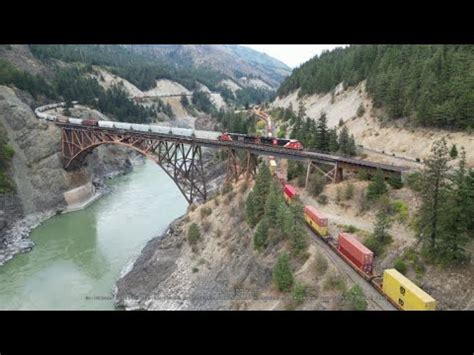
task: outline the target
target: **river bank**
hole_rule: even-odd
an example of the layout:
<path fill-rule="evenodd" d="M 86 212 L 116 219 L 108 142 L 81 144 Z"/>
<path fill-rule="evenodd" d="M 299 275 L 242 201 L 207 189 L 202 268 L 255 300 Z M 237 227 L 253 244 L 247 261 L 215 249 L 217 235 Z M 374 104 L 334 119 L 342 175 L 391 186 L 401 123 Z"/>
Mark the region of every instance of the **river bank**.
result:
<path fill-rule="evenodd" d="M 155 236 L 162 234 L 170 222 L 185 212 L 187 203 L 172 180 L 155 163 L 147 162 L 143 164 L 134 166 L 134 172 L 106 181 L 110 191 L 85 209 L 56 215 L 42 223 L 30 233 L 30 238 L 35 245 L 30 252 L 19 254 L 0 268 L 0 309 L 28 309 L 113 310 L 112 294 L 114 284 L 119 279 L 122 268 L 136 259 L 147 242 Z"/>

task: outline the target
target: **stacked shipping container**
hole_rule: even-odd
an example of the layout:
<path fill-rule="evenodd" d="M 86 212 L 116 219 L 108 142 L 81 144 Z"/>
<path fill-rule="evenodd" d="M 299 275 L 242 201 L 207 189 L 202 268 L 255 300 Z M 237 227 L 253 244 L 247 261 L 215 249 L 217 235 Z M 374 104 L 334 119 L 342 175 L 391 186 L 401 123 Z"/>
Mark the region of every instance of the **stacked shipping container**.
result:
<path fill-rule="evenodd" d="M 339 252 L 352 262 L 355 266 L 364 272 L 368 274 L 372 274 L 373 264 L 373 252 L 371 251 L 356 239 L 356 237 L 352 235 L 347 233 L 341 232 L 339 235 L 337 248 Z"/>

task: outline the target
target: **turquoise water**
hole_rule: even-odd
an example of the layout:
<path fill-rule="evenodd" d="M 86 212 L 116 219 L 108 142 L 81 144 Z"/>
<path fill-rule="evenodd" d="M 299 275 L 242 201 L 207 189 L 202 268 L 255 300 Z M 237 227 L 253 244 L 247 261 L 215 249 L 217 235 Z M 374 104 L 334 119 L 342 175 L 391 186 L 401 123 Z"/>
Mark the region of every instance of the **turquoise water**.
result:
<path fill-rule="evenodd" d="M 125 265 L 138 256 L 141 250 L 149 240 L 163 232 L 171 221 L 185 213 L 187 203 L 172 180 L 154 163 L 148 162 L 142 166 L 137 166 L 131 174 L 113 179 L 109 184 L 113 192 L 103 197 L 86 209 L 62 215 L 55 216 L 32 231 L 31 238 L 36 244 L 30 252 L 16 256 L 0 268 L 0 309 L 113 309 L 112 293 L 114 285 Z"/>

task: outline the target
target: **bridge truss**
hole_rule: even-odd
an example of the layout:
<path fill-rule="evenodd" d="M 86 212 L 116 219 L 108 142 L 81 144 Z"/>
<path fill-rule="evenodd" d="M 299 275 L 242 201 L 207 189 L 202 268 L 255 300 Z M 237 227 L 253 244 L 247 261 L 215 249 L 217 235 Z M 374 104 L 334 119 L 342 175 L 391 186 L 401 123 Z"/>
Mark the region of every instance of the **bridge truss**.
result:
<path fill-rule="evenodd" d="M 86 157 L 97 147 L 104 144 L 114 144 L 130 148 L 142 154 L 157 163 L 176 184 L 178 188 L 189 203 L 197 199 L 207 200 L 206 178 L 203 165 L 201 145 L 188 144 L 178 141 L 168 141 L 126 133 L 103 131 L 98 130 L 63 127 L 62 132 L 62 146 L 63 162 L 65 170 L 73 170 L 82 166 Z"/>

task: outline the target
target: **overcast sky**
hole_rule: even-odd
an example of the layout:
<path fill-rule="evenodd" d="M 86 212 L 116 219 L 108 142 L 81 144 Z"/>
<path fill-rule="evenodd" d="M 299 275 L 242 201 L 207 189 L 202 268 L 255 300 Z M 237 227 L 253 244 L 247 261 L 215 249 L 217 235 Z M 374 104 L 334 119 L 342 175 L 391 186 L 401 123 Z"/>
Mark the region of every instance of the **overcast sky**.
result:
<path fill-rule="evenodd" d="M 337 47 L 347 46 L 345 45 L 243 45 L 265 53 L 283 62 L 289 66 L 289 67 L 294 68 L 302 64 L 316 55 L 320 54 L 324 50 L 330 50 Z"/>

